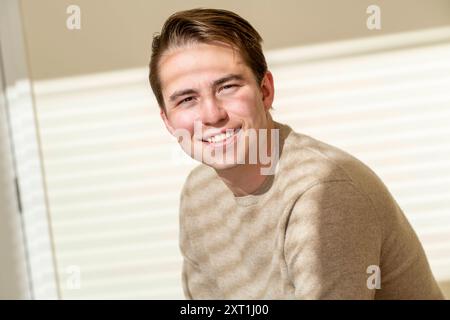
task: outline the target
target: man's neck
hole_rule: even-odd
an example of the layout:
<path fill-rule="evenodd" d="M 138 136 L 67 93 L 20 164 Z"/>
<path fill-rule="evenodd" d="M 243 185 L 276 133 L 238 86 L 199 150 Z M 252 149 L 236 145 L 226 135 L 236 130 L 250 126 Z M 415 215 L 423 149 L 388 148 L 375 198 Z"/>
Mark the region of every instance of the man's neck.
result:
<path fill-rule="evenodd" d="M 258 161 L 258 163 L 254 164 L 245 163 L 228 169 L 216 170 L 217 174 L 233 193 L 236 196 L 243 196 L 256 193 L 264 183 L 269 177 L 269 175 L 265 175 L 261 173 L 261 170 L 264 166 Z M 273 121 L 270 117 L 268 120 L 267 137 L 266 153 L 270 158 L 272 154 L 272 144 L 273 146 L 271 131 L 274 127 Z"/>

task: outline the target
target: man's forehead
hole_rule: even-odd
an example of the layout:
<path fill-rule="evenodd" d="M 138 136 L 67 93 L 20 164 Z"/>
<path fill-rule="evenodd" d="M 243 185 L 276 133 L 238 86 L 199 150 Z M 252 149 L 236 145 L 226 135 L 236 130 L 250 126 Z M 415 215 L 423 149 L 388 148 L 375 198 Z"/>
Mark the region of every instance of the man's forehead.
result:
<path fill-rule="evenodd" d="M 196 68 L 201 69 L 225 66 L 240 65 L 244 64 L 241 54 L 230 46 L 216 45 L 210 44 L 198 43 L 178 47 L 167 50 L 162 56 L 159 63 L 159 69 L 160 73 L 165 73 L 181 69 Z"/>
<path fill-rule="evenodd" d="M 161 59 L 160 70 L 160 77 L 162 88 L 170 90 L 174 86 L 183 85 L 183 82 L 210 83 L 222 77 L 232 74 L 238 74 L 245 78 L 248 71 L 242 58 L 233 49 L 223 47 L 209 45 L 207 48 L 204 44 L 197 47 L 180 48 L 176 51 L 173 51 Z"/>
<path fill-rule="evenodd" d="M 179 52 L 185 52 L 189 50 L 199 50 L 203 51 L 206 49 L 211 49 L 217 51 L 230 52 L 236 55 L 236 58 L 240 58 L 241 56 L 240 50 L 237 47 L 230 44 L 216 41 L 217 42 L 209 42 L 189 41 L 189 42 L 173 45 L 167 48 L 161 56 L 170 55 Z"/>

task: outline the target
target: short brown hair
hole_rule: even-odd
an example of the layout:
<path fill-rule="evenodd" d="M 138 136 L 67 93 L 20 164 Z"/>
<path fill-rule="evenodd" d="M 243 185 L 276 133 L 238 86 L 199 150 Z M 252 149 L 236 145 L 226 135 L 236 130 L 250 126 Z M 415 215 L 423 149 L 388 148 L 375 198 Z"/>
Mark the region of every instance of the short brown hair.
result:
<path fill-rule="evenodd" d="M 261 82 L 267 70 L 267 64 L 261 47 L 262 39 L 258 32 L 250 25 L 250 23 L 238 15 L 230 11 L 221 9 L 210 9 L 198 8 L 179 12 L 170 16 L 163 25 L 161 32 L 153 37 L 151 58 L 149 66 L 150 70 L 149 75 L 149 79 L 151 87 L 159 105 L 165 111 L 164 103 L 159 76 L 158 64 L 163 53 L 169 48 L 183 45 L 194 42 L 206 43 L 219 42 L 227 44 L 238 50 L 247 65 L 252 71 L 257 82 Z"/>

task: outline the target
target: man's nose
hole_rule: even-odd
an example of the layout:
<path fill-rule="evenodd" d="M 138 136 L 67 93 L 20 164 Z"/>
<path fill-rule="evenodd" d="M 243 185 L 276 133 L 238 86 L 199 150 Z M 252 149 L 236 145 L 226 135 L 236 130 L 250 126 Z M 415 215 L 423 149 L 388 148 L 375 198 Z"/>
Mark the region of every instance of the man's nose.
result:
<path fill-rule="evenodd" d="M 204 125 L 212 125 L 217 123 L 225 119 L 227 116 L 226 110 L 222 107 L 221 103 L 214 98 L 206 98 L 201 105 L 201 113 L 200 118 Z"/>

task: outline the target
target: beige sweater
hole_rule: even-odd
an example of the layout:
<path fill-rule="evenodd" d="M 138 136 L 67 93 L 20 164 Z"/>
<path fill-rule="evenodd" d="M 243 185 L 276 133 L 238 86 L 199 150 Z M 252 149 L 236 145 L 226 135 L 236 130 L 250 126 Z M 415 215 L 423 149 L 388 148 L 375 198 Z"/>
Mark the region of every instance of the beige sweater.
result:
<path fill-rule="evenodd" d="M 201 164 L 190 173 L 183 187 L 180 205 L 180 248 L 184 258 L 182 277 L 185 296 L 190 299 L 443 299 L 442 294 L 431 272 L 423 248 L 401 209 L 380 179 L 366 165 L 342 150 L 292 130 L 289 126 L 275 122 L 275 127 L 280 129 L 280 158 L 275 175 L 269 177 L 255 194 L 236 198 L 211 167 Z M 378 266 L 381 282 L 375 282 Z"/>

